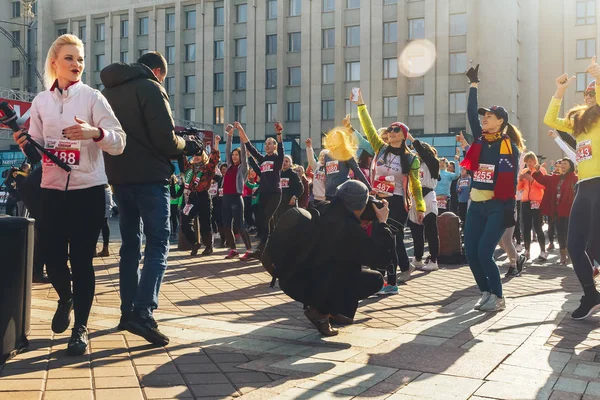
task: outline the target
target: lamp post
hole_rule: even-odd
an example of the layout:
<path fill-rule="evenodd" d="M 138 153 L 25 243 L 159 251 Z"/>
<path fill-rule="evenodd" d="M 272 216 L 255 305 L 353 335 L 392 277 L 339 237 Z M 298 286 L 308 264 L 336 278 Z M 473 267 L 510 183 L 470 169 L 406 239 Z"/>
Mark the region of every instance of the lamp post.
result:
<path fill-rule="evenodd" d="M 22 14 L 24 22 L 27 28 L 26 35 L 27 66 L 25 76 L 25 87 L 27 92 L 38 92 L 35 89 L 35 81 L 34 74 L 35 64 L 37 61 L 33 33 L 34 35 L 33 27 L 36 22 L 32 7 L 38 0 L 20 0 L 23 10 Z"/>

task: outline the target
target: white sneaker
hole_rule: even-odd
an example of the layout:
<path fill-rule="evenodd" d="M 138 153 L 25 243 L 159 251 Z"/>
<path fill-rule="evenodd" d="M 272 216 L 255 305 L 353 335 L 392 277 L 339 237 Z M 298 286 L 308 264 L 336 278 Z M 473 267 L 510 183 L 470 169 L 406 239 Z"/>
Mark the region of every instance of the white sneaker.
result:
<path fill-rule="evenodd" d="M 516 244 L 515 247 L 517 252 L 519 253 L 523 251 L 523 246 L 520 244 Z"/>
<path fill-rule="evenodd" d="M 480 311 L 491 312 L 495 312 L 504 310 L 506 307 L 504 298 L 498 298 L 495 294 L 491 294 L 490 297 L 487 302 L 480 307 Z"/>
<path fill-rule="evenodd" d="M 423 261 L 415 259 L 412 264 L 414 265 L 417 270 L 422 270 L 422 268 L 426 265 Z"/>
<path fill-rule="evenodd" d="M 428 272 L 440 270 L 437 262 L 430 261 L 430 262 L 420 269 L 423 271 L 428 271 Z"/>
<path fill-rule="evenodd" d="M 409 280 L 412 273 L 413 272 L 414 272 L 416 268 L 412 263 L 409 265 L 409 269 L 408 271 L 400 272 L 398 275 L 398 276 L 397 280 L 401 282 L 405 282 Z"/>
<path fill-rule="evenodd" d="M 489 299 L 492 293 L 485 291 L 483 293 L 482 291 L 482 296 L 477 302 L 474 307 L 474 310 L 480 310 L 480 309 Z"/>
<path fill-rule="evenodd" d="M 548 256 L 547 252 L 543 251 L 542 251 L 539 256 L 537 260 L 540 261 L 546 261 L 548 257 Z"/>

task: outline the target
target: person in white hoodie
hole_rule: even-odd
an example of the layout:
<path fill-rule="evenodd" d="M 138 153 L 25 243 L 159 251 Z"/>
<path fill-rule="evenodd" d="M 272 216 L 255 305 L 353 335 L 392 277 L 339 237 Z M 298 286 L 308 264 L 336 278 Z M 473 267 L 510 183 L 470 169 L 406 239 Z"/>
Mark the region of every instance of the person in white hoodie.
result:
<path fill-rule="evenodd" d="M 315 158 L 314 151 L 312 144 L 312 139 L 309 138 L 305 140 L 308 165 L 312 170 L 314 174 L 312 192 L 313 190 L 314 202 L 314 207 L 318 206 L 326 200 L 326 175 L 325 171 L 324 158 L 328 151 L 323 149 L 320 153 L 318 162 Z"/>
<path fill-rule="evenodd" d="M 88 345 L 87 324 L 94 296 L 95 282 L 93 262 L 97 239 L 103 224 L 105 211 L 104 185 L 108 183 L 104 165 L 103 152 L 115 155 L 122 154 L 126 142 L 125 133 L 107 101 L 100 92 L 84 84 L 80 80 L 85 66 L 83 42 L 74 35 L 65 34 L 56 39 L 48 51 L 45 67 L 45 84 L 48 89 L 38 94 L 32 103 L 29 133 L 32 140 L 43 146 L 71 167 L 71 173 L 66 172 L 45 155 L 42 160 L 43 174 L 41 184 L 42 207 L 40 214 L 40 240 L 46 263 L 47 273 L 59 297 L 58 306 L 52 322 L 52 330 L 56 333 L 63 333 L 70 325 L 70 312 L 74 307 L 75 323 L 67 348 L 68 355 L 83 355 Z M 14 134 L 14 139 L 29 157 L 39 155 L 20 130 Z M 71 266 L 73 287 L 71 291 L 71 279 L 67 259 Z"/>

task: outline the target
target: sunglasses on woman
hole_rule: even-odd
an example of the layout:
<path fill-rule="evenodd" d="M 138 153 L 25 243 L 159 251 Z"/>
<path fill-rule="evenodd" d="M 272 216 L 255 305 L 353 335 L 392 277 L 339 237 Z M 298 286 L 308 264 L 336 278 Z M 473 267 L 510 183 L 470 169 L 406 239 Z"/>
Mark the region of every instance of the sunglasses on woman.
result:
<path fill-rule="evenodd" d="M 590 97 L 594 97 L 596 96 L 596 92 L 594 91 L 589 91 L 587 92 L 583 95 Z"/>
<path fill-rule="evenodd" d="M 396 133 L 402 132 L 401 131 L 402 129 L 400 127 L 396 126 L 394 127 L 388 127 L 387 132 L 392 132 L 392 131 Z"/>

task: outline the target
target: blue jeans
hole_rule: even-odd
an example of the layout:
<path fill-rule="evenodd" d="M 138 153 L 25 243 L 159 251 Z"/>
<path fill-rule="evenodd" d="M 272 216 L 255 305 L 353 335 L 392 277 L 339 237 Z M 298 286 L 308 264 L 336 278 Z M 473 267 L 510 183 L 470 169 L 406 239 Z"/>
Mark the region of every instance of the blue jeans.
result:
<path fill-rule="evenodd" d="M 119 221 L 122 240 L 119 269 L 120 277 L 121 312 L 126 313 L 134 311 L 144 317 L 152 316 L 153 311 L 158 307 L 158 295 L 166 268 L 169 246 L 170 226 L 169 222 L 170 214 L 170 194 L 168 185 L 147 183 L 149 184 L 128 184 L 114 185 L 114 196 L 119 212 Z M 141 259 L 142 231 L 142 222 L 146 243 L 143 268 L 140 273 L 139 264 Z"/>
<path fill-rule="evenodd" d="M 506 203 L 495 199 L 483 202 L 472 202 L 468 209 L 465 228 L 464 229 L 464 238 L 466 255 L 472 272 L 480 291 L 482 292 L 486 291 L 494 294 L 499 297 L 502 297 L 502 284 L 499 271 L 493 257 L 494 251 L 505 231 L 504 219 Z"/>

